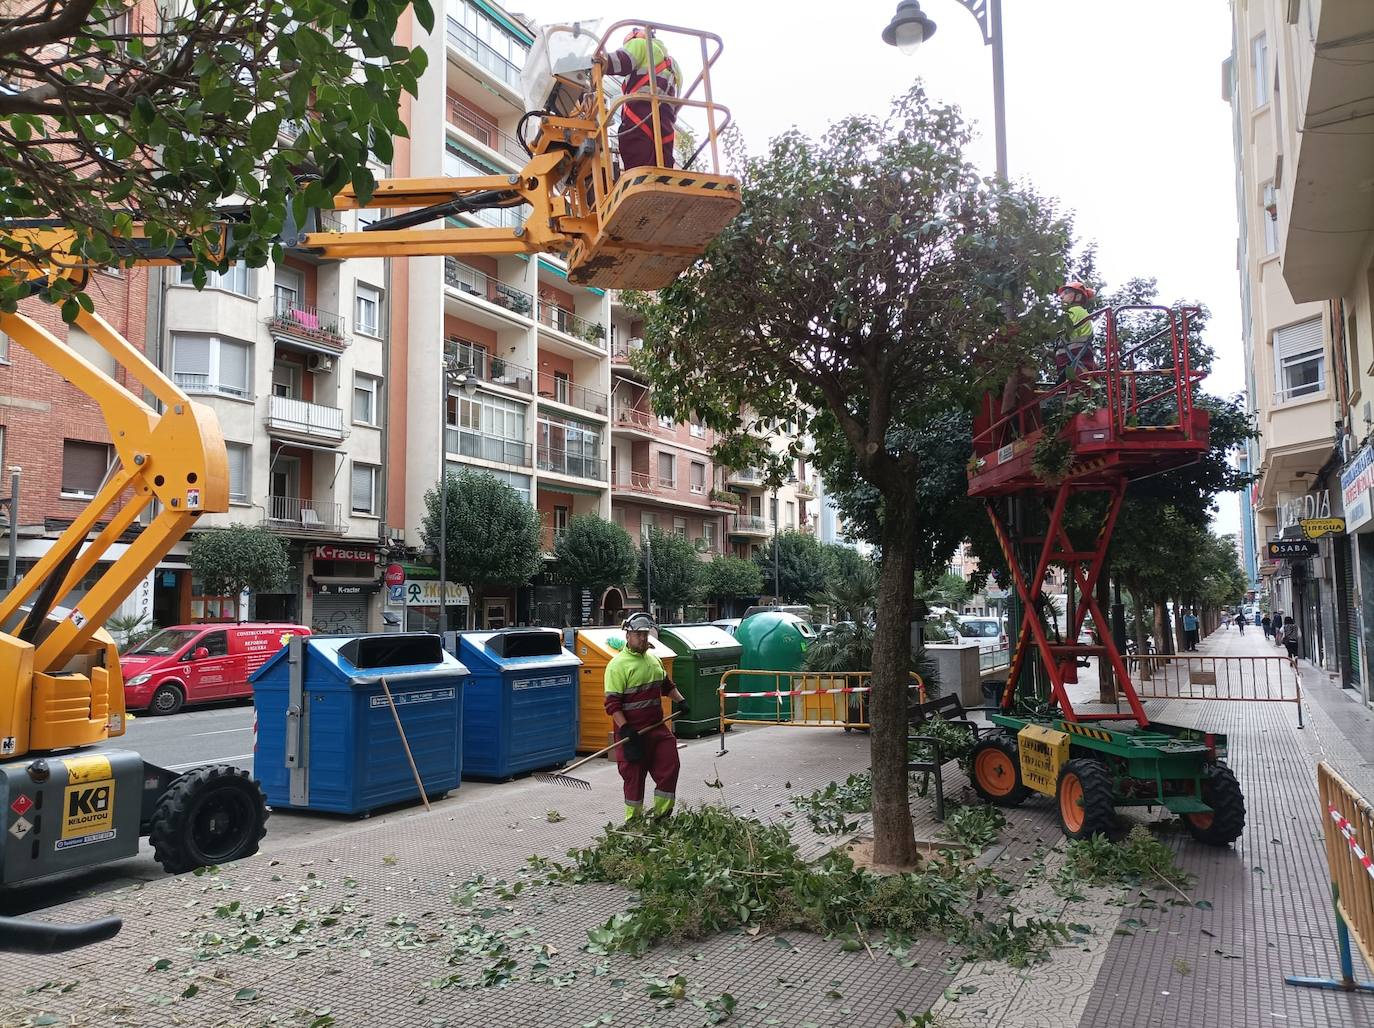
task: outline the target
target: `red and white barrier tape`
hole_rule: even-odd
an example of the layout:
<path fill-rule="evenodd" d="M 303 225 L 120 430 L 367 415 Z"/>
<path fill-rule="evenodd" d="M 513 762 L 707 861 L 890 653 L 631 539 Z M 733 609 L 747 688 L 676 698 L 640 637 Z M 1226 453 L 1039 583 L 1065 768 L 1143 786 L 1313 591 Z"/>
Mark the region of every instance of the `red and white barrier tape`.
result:
<path fill-rule="evenodd" d="M 1330 806 L 1329 812 L 1353 851 L 1370 877 L 1374 879 L 1374 861 L 1362 849 L 1355 840 L 1354 826 L 1339 812 L 1335 806 Z"/>
<path fill-rule="evenodd" d="M 737 698 L 819 695 L 849 693 L 866 693 L 871 691 L 871 687 L 854 687 L 850 688 L 829 689 L 753 692 L 736 693 L 732 692 L 723 693 L 724 697 Z"/>

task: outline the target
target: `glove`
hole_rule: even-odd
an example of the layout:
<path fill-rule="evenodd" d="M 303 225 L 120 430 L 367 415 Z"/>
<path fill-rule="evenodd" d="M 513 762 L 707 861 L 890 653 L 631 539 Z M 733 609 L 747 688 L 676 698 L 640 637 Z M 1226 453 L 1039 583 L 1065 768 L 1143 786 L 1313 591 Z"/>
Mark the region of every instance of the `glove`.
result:
<path fill-rule="evenodd" d="M 677 703 L 678 713 L 685 716 L 690 714 L 690 706 L 685 697 Z"/>
<path fill-rule="evenodd" d="M 643 740 L 638 731 L 626 724 L 621 730 L 623 742 L 620 748 L 621 753 L 626 761 L 632 763 L 641 763 L 645 756 Z"/>

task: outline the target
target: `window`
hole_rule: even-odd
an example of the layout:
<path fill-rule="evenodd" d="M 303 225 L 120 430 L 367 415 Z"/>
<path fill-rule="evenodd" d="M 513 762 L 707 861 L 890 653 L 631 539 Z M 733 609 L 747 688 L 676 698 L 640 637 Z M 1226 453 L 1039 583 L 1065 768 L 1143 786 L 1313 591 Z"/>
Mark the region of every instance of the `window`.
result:
<path fill-rule="evenodd" d="M 300 380 L 300 365 L 283 361 L 274 363 L 272 373 L 272 382 L 271 391 L 273 396 L 296 399 L 301 399 Z"/>
<path fill-rule="evenodd" d="M 708 550 L 714 552 L 718 551 L 718 523 L 712 520 L 708 520 L 703 523 L 703 536 Z"/>
<path fill-rule="evenodd" d="M 234 503 L 249 503 L 250 493 L 251 447 L 245 444 L 233 443 L 226 443 L 229 469 L 229 487 L 230 501 Z"/>
<path fill-rule="evenodd" d="M 113 449 L 109 444 L 70 440 L 64 440 L 61 494 L 65 496 L 88 498 L 97 494 L 113 461 Z"/>
<path fill-rule="evenodd" d="M 657 515 L 652 512 L 641 512 L 640 519 L 640 523 L 641 537 L 647 537 L 652 529 L 657 529 Z"/>
<path fill-rule="evenodd" d="M 255 297 L 253 271 L 243 262 L 236 262 L 223 272 L 212 271 L 208 274 L 205 288 L 223 290 L 243 296 Z M 193 284 L 193 266 L 183 265 L 180 269 L 180 282 L 184 285 Z"/>
<path fill-rule="evenodd" d="M 353 421 L 358 423 L 376 426 L 380 424 L 379 407 L 379 379 L 355 372 L 353 392 Z"/>
<path fill-rule="evenodd" d="M 694 419 L 690 423 L 690 435 L 694 438 L 704 438 L 705 434 L 705 429 L 703 425 Z"/>
<path fill-rule="evenodd" d="M 683 539 L 687 539 L 687 523 L 685 517 L 673 517 L 673 534 Z"/>
<path fill-rule="evenodd" d="M 660 452 L 658 456 L 658 470 L 659 486 L 667 488 L 675 488 L 675 458 L 673 454 Z"/>
<path fill-rule="evenodd" d="M 1324 371 L 1324 350 L 1322 334 L 1322 317 L 1318 317 L 1276 330 L 1273 341 L 1275 364 L 1277 375 L 1277 402 L 1281 403 L 1320 392 L 1325 388 Z"/>
<path fill-rule="evenodd" d="M 705 489 L 705 477 L 706 469 L 703 463 L 693 461 L 690 466 L 690 492 L 698 494 L 704 493 Z"/>
<path fill-rule="evenodd" d="M 6 334 L 0 331 L 0 362 L 7 363 L 10 361 L 10 337 Z"/>
<path fill-rule="evenodd" d="M 75 326 L 69 326 L 66 341 L 69 348 L 107 376 L 114 377 L 116 364 L 115 357 L 90 335 Z"/>
<path fill-rule="evenodd" d="M 672 417 L 667 415 L 660 415 L 658 418 L 658 423 L 661 428 L 671 430 L 674 428 L 674 422 Z"/>
<path fill-rule="evenodd" d="M 1360 360 L 1356 315 L 1352 312 L 1346 320 L 1346 336 L 1348 359 L 1348 366 L 1346 370 L 1348 382 L 1347 388 L 1353 390 L 1350 398 L 1352 402 L 1361 392 Z"/>
<path fill-rule="evenodd" d="M 359 282 L 356 287 L 355 324 L 358 331 L 364 334 L 376 337 L 380 336 L 382 296 L 380 289 Z"/>
<path fill-rule="evenodd" d="M 1254 97 L 1254 106 L 1258 108 L 1268 103 L 1270 99 L 1268 69 L 1268 54 L 1267 39 L 1263 32 L 1252 39 L 1252 62 Z"/>
<path fill-rule="evenodd" d="M 202 636 L 193 649 L 189 651 L 188 655 L 191 659 L 195 659 L 195 653 L 203 647 L 207 652 L 205 656 L 209 658 L 228 656 L 227 632 L 217 631 Z"/>
<path fill-rule="evenodd" d="M 189 334 L 185 335 L 174 335 L 172 341 L 173 353 L 172 364 L 173 376 L 177 385 L 190 392 L 206 392 L 246 398 L 252 396 L 251 363 L 251 347 L 247 344 L 215 336 Z"/>
<path fill-rule="evenodd" d="M 375 466 L 354 462 L 352 468 L 351 493 L 351 510 L 354 515 L 377 515 L 377 492 L 379 468 Z"/>
<path fill-rule="evenodd" d="M 792 501 L 785 501 L 786 521 L 786 525 L 789 530 L 796 528 L 796 504 Z"/>
<path fill-rule="evenodd" d="M 567 530 L 569 519 L 569 507 L 561 505 L 555 505 L 554 510 L 553 524 L 555 537 L 562 535 Z"/>
<path fill-rule="evenodd" d="M 570 403 L 570 390 L 571 382 L 569 374 L 564 371 L 555 371 L 553 374 L 554 386 L 554 399 L 562 403 Z"/>

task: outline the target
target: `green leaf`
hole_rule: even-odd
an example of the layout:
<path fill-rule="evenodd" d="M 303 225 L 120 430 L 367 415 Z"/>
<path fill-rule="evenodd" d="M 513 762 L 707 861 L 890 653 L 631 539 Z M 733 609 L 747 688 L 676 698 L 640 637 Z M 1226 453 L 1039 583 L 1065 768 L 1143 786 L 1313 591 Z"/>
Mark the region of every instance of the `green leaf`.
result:
<path fill-rule="evenodd" d="M 435 17 L 433 9 L 427 0 L 412 0 L 412 9 L 417 20 L 426 33 L 432 33 L 434 29 Z"/>
<path fill-rule="evenodd" d="M 282 120 L 280 114 L 274 111 L 267 111 L 254 118 L 251 124 L 249 136 L 250 144 L 259 152 L 265 151 L 274 144 L 277 140 Z"/>
<path fill-rule="evenodd" d="M 193 983 L 186 987 L 181 994 L 182 998 L 190 999 L 197 995 L 200 991 L 199 986 Z"/>

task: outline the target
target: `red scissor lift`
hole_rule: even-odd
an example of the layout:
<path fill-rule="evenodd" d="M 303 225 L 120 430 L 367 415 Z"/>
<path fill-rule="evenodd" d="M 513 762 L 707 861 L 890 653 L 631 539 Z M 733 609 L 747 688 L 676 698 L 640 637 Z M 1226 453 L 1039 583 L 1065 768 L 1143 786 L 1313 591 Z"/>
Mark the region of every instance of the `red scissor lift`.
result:
<path fill-rule="evenodd" d="M 974 460 L 969 471 L 969 494 L 983 497 L 1024 610 L 999 711 L 990 719 L 1004 730 L 979 743 L 973 754 L 974 787 L 991 802 L 1013 806 L 1034 790 L 1058 798 L 1065 833 L 1077 838 L 1107 830 L 1117 805 L 1162 805 L 1183 817 L 1196 838 L 1223 846 L 1237 837 L 1244 822 L 1243 800 L 1231 772 L 1219 761 L 1225 752 L 1225 736 L 1150 722 L 1094 594 L 1128 483 L 1197 461 L 1209 445 L 1209 414 L 1194 406 L 1194 389 L 1202 376 L 1192 369 L 1188 344 L 1198 320 L 1197 307 L 1134 306 L 1103 309 L 1092 315 L 1102 361 L 1059 385 L 1031 390 L 1019 407 L 1002 417 L 999 397 L 989 394 L 974 425 Z M 1065 686 L 1075 681 L 1078 658 L 1093 656 L 1111 667 L 1131 711 L 1075 711 Z M 1047 574 L 1056 565 L 1076 587 L 1064 641 L 1050 639 L 1040 613 Z M 1073 497 L 1104 493 L 1105 512 L 1090 545 L 1071 540 L 1064 518 Z M 1049 482 L 1031 469 L 1039 443 L 1055 429 L 1068 454 L 1063 476 Z M 1008 515 L 1016 497 L 1024 509 L 1038 502 L 1044 506 L 1043 529 L 1027 535 Z M 1040 657 L 1050 684 L 1048 698 L 1018 686 L 1027 673 L 1031 646 Z M 1080 631 L 1090 615 L 1100 638 L 1094 645 L 1079 645 Z M 1133 719 L 1135 725 L 1106 725 Z"/>

